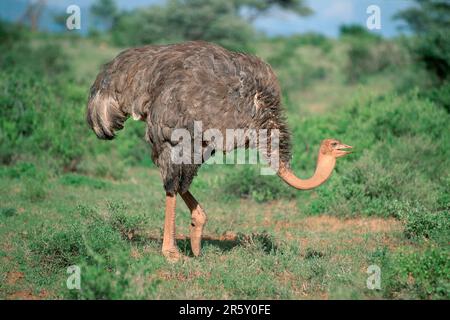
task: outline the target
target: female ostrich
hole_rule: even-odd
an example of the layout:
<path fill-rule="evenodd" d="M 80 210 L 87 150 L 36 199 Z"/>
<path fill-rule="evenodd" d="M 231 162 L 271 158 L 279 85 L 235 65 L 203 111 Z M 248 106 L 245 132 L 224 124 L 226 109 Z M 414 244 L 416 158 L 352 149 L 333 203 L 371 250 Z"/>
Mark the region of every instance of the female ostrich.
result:
<path fill-rule="evenodd" d="M 349 153 L 345 149 L 351 147 L 333 139 L 327 139 L 322 142 L 314 175 L 306 180 L 298 179 L 290 169 L 290 135 L 286 125 L 280 101 L 280 88 L 276 77 L 270 66 L 255 56 L 232 52 L 211 43 L 196 41 L 179 44 L 158 46 L 147 46 L 126 50 L 104 66 L 91 87 L 86 120 L 100 139 L 114 139 L 115 131 L 121 129 L 129 116 L 146 122 L 146 140 L 151 144 L 153 160 L 160 170 L 166 194 L 165 220 L 162 253 L 168 260 L 177 260 L 180 256 L 175 240 L 175 216 L 176 194 L 179 193 L 191 212 L 190 238 L 192 250 L 196 257 L 200 254 L 202 232 L 206 221 L 206 216 L 202 208 L 189 191 L 189 187 L 201 164 L 195 163 L 179 164 L 172 162 L 171 149 L 179 143 L 170 138 L 175 129 L 184 129 L 194 133 L 194 121 L 201 121 L 203 132 L 212 127 L 224 133 L 226 129 L 253 129 L 278 130 L 280 143 L 276 149 L 262 152 L 266 159 L 275 151 L 280 160 L 277 175 L 292 187 L 303 190 L 315 188 L 325 182 L 332 173 L 337 158 Z M 249 147 L 247 140 L 244 144 L 225 147 L 214 143 L 203 142 L 202 148 L 211 148 L 212 152 L 219 151 L 226 152 L 240 146 Z"/>

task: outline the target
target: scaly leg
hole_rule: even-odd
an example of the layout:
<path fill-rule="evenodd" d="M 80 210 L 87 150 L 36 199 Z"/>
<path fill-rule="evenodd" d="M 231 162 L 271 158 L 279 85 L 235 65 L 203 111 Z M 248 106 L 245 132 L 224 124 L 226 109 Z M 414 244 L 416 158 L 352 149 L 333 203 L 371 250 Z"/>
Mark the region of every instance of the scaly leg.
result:
<path fill-rule="evenodd" d="M 166 205 L 164 230 L 162 250 L 163 255 L 167 258 L 168 261 L 172 262 L 176 262 L 180 258 L 180 254 L 176 245 L 175 234 L 175 218 L 176 198 L 176 194 L 172 195 L 166 192 Z"/>
<path fill-rule="evenodd" d="M 206 215 L 200 205 L 189 191 L 181 195 L 184 201 L 190 210 L 191 212 L 191 218 L 190 235 L 191 247 L 193 252 L 195 256 L 199 256 L 201 249 L 201 241 L 203 229 L 206 222 Z"/>

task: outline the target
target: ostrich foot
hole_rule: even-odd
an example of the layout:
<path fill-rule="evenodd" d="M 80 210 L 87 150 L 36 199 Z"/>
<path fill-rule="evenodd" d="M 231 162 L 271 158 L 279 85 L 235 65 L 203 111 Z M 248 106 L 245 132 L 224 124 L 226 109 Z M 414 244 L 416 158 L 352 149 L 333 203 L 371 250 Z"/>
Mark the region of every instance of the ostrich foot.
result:
<path fill-rule="evenodd" d="M 170 247 L 168 248 L 164 248 L 162 249 L 162 253 L 168 262 L 175 263 L 179 261 L 183 256 L 176 247 Z"/>

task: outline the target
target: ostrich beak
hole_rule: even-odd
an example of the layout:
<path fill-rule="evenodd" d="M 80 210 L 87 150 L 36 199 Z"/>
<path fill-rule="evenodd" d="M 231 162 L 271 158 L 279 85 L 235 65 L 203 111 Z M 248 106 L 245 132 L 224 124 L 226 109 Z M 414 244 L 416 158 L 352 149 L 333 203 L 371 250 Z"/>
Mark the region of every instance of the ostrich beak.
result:
<path fill-rule="evenodd" d="M 351 149 L 354 147 L 344 144 L 340 144 L 336 147 L 337 153 L 337 157 L 341 157 L 351 153 L 351 151 L 344 150 L 347 149 Z"/>

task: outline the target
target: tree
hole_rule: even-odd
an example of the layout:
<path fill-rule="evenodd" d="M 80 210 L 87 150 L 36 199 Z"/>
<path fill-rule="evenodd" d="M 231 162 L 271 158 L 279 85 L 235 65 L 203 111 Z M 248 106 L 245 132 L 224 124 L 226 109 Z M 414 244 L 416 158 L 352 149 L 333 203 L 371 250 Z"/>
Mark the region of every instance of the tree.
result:
<path fill-rule="evenodd" d="M 448 30 L 450 30 L 450 2 L 447 0 L 415 0 L 416 6 L 401 11 L 393 17 L 396 19 L 403 20 L 408 28 L 418 36 L 415 44 L 413 47 L 413 52 L 417 57 L 425 66 L 441 83 L 448 79 L 450 75 L 450 39 L 448 35 Z"/>
<path fill-rule="evenodd" d="M 231 49 L 249 49 L 249 44 L 255 33 L 250 21 L 258 14 L 265 12 L 274 6 L 291 9 L 300 14 L 304 15 L 310 13 L 303 0 L 231 0 L 227 1 L 219 0 L 168 0 L 165 4 L 136 9 L 132 11 L 120 14 L 113 29 L 113 38 L 118 45 L 137 45 L 142 44 L 176 42 L 186 40 L 200 40 L 213 41 Z M 250 10 L 252 14 L 247 20 L 241 13 L 243 9 Z"/>
<path fill-rule="evenodd" d="M 447 0 L 415 0 L 417 5 L 415 6 L 401 11 L 394 16 L 394 19 L 402 20 L 406 23 L 406 27 L 416 34 L 426 34 L 433 30 L 439 29 L 446 30 L 450 30 L 450 2 Z"/>
<path fill-rule="evenodd" d="M 32 31 L 38 31 L 39 21 L 46 6 L 46 0 L 33 0 L 29 2 L 27 6 L 26 11 L 23 16 L 19 19 L 19 23 L 25 23 L 23 22 L 29 23 L 30 27 Z"/>
<path fill-rule="evenodd" d="M 252 21 L 256 18 L 262 14 L 266 13 L 270 9 L 274 7 L 278 7 L 282 9 L 291 11 L 301 16 L 307 16 L 313 13 L 312 9 L 306 5 L 304 0 L 231 0 L 238 12 L 241 8 L 246 8 L 249 12 L 247 16 L 249 21 Z"/>
<path fill-rule="evenodd" d="M 114 0 L 97 0 L 90 8 L 91 13 L 97 21 L 96 21 L 102 28 L 106 30 L 110 30 L 113 26 L 118 14 L 118 9 L 116 4 Z"/>

